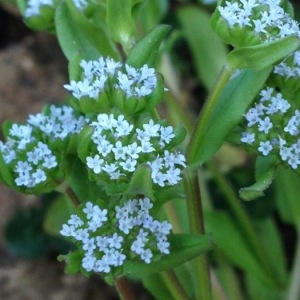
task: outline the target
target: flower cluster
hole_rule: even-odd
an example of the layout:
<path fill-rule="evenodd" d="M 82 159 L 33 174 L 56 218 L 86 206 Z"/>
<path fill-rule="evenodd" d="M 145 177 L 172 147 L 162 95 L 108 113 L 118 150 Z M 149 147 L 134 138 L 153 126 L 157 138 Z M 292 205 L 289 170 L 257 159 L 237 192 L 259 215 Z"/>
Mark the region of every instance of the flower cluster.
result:
<path fill-rule="evenodd" d="M 75 117 L 74 112 L 71 108 L 66 106 L 56 108 L 53 104 L 48 111 L 34 115 L 30 115 L 27 121 L 27 125 L 12 124 L 8 132 L 5 143 L 0 140 L 0 150 L 5 163 L 9 166 L 15 174 L 15 185 L 30 188 L 34 187 L 47 180 L 47 173 L 58 166 L 58 156 L 54 153 L 56 149 L 50 149 L 53 145 L 48 142 L 59 139 L 64 140 L 72 134 L 78 133 L 86 121 L 82 116 Z"/>
<path fill-rule="evenodd" d="M 248 43 L 250 39 L 256 43 L 272 41 L 277 39 L 292 35 L 296 35 L 300 36 L 300 33 L 298 23 L 286 12 L 282 6 L 282 1 L 278 0 L 236 0 L 232 1 L 226 1 L 224 6 L 219 6 L 218 11 L 221 17 L 226 21 L 230 31 L 235 29 L 241 35 L 248 36 Z"/>
<path fill-rule="evenodd" d="M 82 254 L 82 259 L 81 266 L 88 272 L 109 273 L 114 269 L 123 265 L 126 260 L 138 258 L 148 264 L 157 256 L 169 254 L 169 244 L 167 237 L 171 229 L 171 224 L 166 221 L 160 222 L 153 219 L 149 212 L 153 205 L 149 198 L 128 200 L 123 206 L 117 206 L 109 211 L 89 202 L 85 203 L 80 216 L 73 214 L 60 231 L 61 235 L 68 237 L 75 241 L 79 250 Z"/>
<path fill-rule="evenodd" d="M 300 123 L 300 112 L 298 109 L 294 110 L 290 103 L 284 98 L 280 92 L 276 92 L 274 88 L 268 87 L 261 91 L 259 100 L 245 115 L 247 122 L 247 130 L 242 135 L 241 141 L 255 149 L 264 156 L 271 154 L 278 154 L 282 161 L 286 162 L 292 169 L 297 169 L 300 164 L 300 141 L 299 137 Z"/>
<path fill-rule="evenodd" d="M 168 146 L 176 136 L 171 126 L 164 126 L 157 124 L 151 119 L 144 123 L 139 128 L 127 121 L 123 115 L 116 117 L 112 114 L 99 114 L 97 120 L 90 124 L 94 129 L 91 139 L 92 144 L 90 148 L 89 154 L 86 158 L 86 163 L 88 167 L 94 174 L 98 174 L 103 180 L 107 179 L 108 181 L 126 178 L 136 170 L 139 165 L 144 164 L 148 164 L 151 168 L 151 176 L 154 183 L 162 187 L 166 185 L 176 185 L 181 179 L 180 174 L 182 172 L 180 168 L 185 167 L 185 159 L 182 154 L 174 153 L 167 150 Z"/>
<path fill-rule="evenodd" d="M 121 63 L 117 62 L 110 58 L 103 59 L 102 56 L 100 59 L 93 61 L 88 61 L 82 60 L 80 64 L 82 71 L 82 80 L 77 82 L 73 80 L 68 84 L 64 85 L 65 88 L 70 91 L 75 98 L 79 100 L 83 97 L 96 98 L 105 90 L 114 89 L 119 89 L 125 94 L 127 98 L 134 97 L 138 98 L 150 95 L 156 87 L 156 77 L 155 70 L 145 65 L 140 69 L 136 69 L 126 64 L 124 67 Z"/>
<path fill-rule="evenodd" d="M 274 67 L 274 69 L 273 73 L 286 78 L 299 78 L 300 76 L 300 51 L 295 51 L 295 52 L 283 61 Z"/>

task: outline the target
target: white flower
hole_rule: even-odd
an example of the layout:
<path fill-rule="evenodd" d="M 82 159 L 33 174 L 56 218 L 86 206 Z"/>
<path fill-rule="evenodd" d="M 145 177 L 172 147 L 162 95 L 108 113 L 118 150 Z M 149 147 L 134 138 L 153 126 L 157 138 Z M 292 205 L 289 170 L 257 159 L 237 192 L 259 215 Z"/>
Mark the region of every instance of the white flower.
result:
<path fill-rule="evenodd" d="M 297 169 L 298 167 L 299 164 L 300 166 L 300 162 L 299 155 L 290 155 L 289 160 L 288 158 L 288 163 L 293 169 Z"/>
<path fill-rule="evenodd" d="M 145 245 L 145 241 L 142 240 L 138 238 L 138 239 L 133 242 L 131 246 L 131 251 L 137 254 L 142 254 L 144 250 Z"/>
<path fill-rule="evenodd" d="M 161 127 L 160 130 L 160 142 L 162 146 L 162 148 L 165 144 L 169 144 L 171 140 L 175 137 L 175 135 L 173 131 L 173 127 L 171 126 L 167 126 L 169 127 Z"/>
<path fill-rule="evenodd" d="M 46 180 L 47 179 L 46 175 L 44 171 L 40 169 L 37 169 L 36 172 L 32 173 L 32 177 L 31 177 L 33 181 L 34 185 L 36 185 Z"/>
<path fill-rule="evenodd" d="M 71 237 L 73 236 L 74 238 L 75 234 L 75 227 L 71 225 L 72 226 L 66 225 L 68 224 L 63 224 L 61 231 L 60 229 L 60 234 L 67 237 Z"/>
<path fill-rule="evenodd" d="M 47 169 L 51 169 L 57 166 L 58 164 L 56 160 L 56 157 L 52 155 L 50 156 L 48 156 L 44 157 L 44 161 L 42 165 L 44 167 Z"/>
<path fill-rule="evenodd" d="M 274 90 L 273 88 L 268 87 L 265 89 L 261 90 L 260 95 L 261 95 L 260 102 L 263 102 L 271 99 L 272 94 Z"/>
<path fill-rule="evenodd" d="M 15 172 L 19 173 L 20 174 L 29 174 L 29 173 L 32 169 L 32 167 L 27 161 L 23 162 L 24 161 L 18 161 L 16 166 L 15 168 Z"/>
<path fill-rule="evenodd" d="M 101 172 L 104 161 L 104 160 L 99 158 L 101 157 L 97 154 L 93 157 L 88 156 L 86 159 L 87 165 L 87 166 L 94 171 L 95 174 L 99 174 Z"/>
<path fill-rule="evenodd" d="M 136 168 L 137 162 L 137 161 L 130 158 L 127 158 L 126 161 L 122 162 L 120 162 L 120 166 L 122 166 L 122 168 L 126 171 L 130 172 L 134 172 Z"/>
<path fill-rule="evenodd" d="M 88 254 L 93 254 L 94 250 L 96 249 L 95 238 L 89 238 L 84 240 L 82 249 Z"/>
<path fill-rule="evenodd" d="M 124 160 L 126 159 L 127 147 L 128 146 L 122 146 L 122 142 L 121 141 L 117 141 L 114 148 L 112 150 L 113 154 L 114 153 L 116 161 L 117 160 L 121 159 Z"/>
<path fill-rule="evenodd" d="M 258 130 L 265 133 L 266 135 L 273 126 L 272 122 L 271 122 L 269 117 L 268 116 L 266 117 L 262 120 L 259 121 L 259 123 Z"/>
<path fill-rule="evenodd" d="M 75 238 L 76 240 L 85 242 L 86 241 L 90 238 L 89 237 L 88 229 L 84 228 L 80 228 L 76 231 Z"/>
<path fill-rule="evenodd" d="M 292 148 L 283 146 L 283 147 L 280 148 L 280 153 L 279 151 L 282 160 L 285 161 L 289 158 L 293 157 L 292 156 L 292 150 L 293 150 Z"/>
<path fill-rule="evenodd" d="M 73 214 L 70 217 L 69 222 L 68 220 L 68 224 L 73 225 L 75 229 L 76 228 L 77 228 L 83 225 L 84 223 L 77 215 Z"/>
<path fill-rule="evenodd" d="M 255 133 L 251 133 L 243 132 L 242 135 L 241 142 L 249 144 L 253 144 L 255 140 Z"/>
<path fill-rule="evenodd" d="M 122 247 L 122 243 L 124 239 L 124 238 L 116 233 L 115 233 L 109 238 L 108 239 L 108 243 L 111 248 L 120 249 Z"/>
<path fill-rule="evenodd" d="M 87 218 L 90 219 L 93 217 L 94 212 L 94 208 L 93 204 L 89 201 L 87 203 L 86 201 L 85 208 L 84 207 L 83 211 L 86 215 Z"/>
<path fill-rule="evenodd" d="M 153 256 L 153 255 L 150 249 L 145 249 L 140 255 L 141 259 L 147 263 L 147 264 L 151 263 L 151 259 Z"/>
<path fill-rule="evenodd" d="M 157 247 L 162 254 L 169 254 L 170 252 L 169 248 L 170 244 L 169 242 L 162 238 L 158 240 L 157 243 Z"/>
<path fill-rule="evenodd" d="M 127 155 L 128 155 L 133 159 L 137 159 L 139 156 L 139 154 L 142 150 L 143 149 L 139 146 L 138 146 L 136 142 L 133 143 L 127 146 Z"/>
<path fill-rule="evenodd" d="M 273 147 L 270 142 L 271 141 L 267 141 L 263 142 L 264 141 L 260 142 L 258 150 L 260 152 L 265 156 L 267 156 L 273 148 Z"/>
<path fill-rule="evenodd" d="M 82 263 L 82 267 L 88 272 L 92 272 L 90 271 L 94 270 L 94 267 L 96 262 L 96 258 L 93 256 L 89 254 L 85 254 L 87 255 L 83 258 Z"/>
<path fill-rule="evenodd" d="M 160 124 L 155 124 L 153 120 L 151 119 L 150 119 L 148 124 L 143 124 L 143 126 L 144 130 L 149 137 L 154 137 L 159 136 Z"/>

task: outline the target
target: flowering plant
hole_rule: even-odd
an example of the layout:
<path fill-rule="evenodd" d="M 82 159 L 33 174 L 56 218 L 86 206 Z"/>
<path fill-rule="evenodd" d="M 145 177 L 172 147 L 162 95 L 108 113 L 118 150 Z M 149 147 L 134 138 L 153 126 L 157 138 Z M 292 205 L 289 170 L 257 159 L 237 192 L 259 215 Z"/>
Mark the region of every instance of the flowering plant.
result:
<path fill-rule="evenodd" d="M 278 228 L 275 223 L 274 212 L 299 230 L 300 208 L 297 198 L 300 163 L 300 119 L 299 88 L 300 30 L 290 3 L 285 0 L 249 0 L 213 1 L 200 1 L 201 5 L 179 6 L 174 8 L 182 32 L 171 31 L 170 25 L 161 25 L 161 19 L 168 18 L 169 1 L 123 0 L 55 0 L 19 0 L 18 5 L 27 25 L 35 30 L 46 30 L 56 35 L 62 50 L 69 62 L 69 79 L 63 87 L 70 93 L 65 104 L 46 106 L 42 112 L 28 117 L 26 124 L 17 124 L 7 121 L 3 125 L 4 140 L 0 142 L 0 178 L 3 183 L 20 192 L 38 195 L 55 191 L 64 195 L 54 199 L 44 215 L 48 233 L 68 241 L 67 249 L 57 257 L 66 264 L 66 272 L 70 274 L 81 273 L 85 276 L 97 274 L 116 287 L 121 299 L 131 299 L 130 279 L 138 279 L 158 299 L 285 299 L 295 299 L 299 293 L 298 249 L 293 271 L 286 266 Z M 183 38 L 189 46 L 202 92 L 208 94 L 198 119 L 185 103 L 179 80 L 174 65 L 183 58 L 175 55 L 176 43 Z M 249 174 L 239 176 L 237 172 L 246 170 L 254 160 L 255 184 Z M 272 208 L 259 219 L 252 211 L 261 211 L 270 201 Z M 276 196 L 252 201 L 263 196 L 269 186 Z M 227 179 L 240 188 L 238 195 Z M 214 7 L 212 16 L 207 12 Z M 224 43 L 231 45 L 230 52 Z M 240 279 L 237 270 L 243 273 Z"/>

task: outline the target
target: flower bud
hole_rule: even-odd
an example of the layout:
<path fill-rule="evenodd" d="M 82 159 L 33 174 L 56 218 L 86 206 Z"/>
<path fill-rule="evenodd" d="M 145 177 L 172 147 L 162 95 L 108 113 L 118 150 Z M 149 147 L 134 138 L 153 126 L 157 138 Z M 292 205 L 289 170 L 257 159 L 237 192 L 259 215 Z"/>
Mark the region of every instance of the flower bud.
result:
<path fill-rule="evenodd" d="M 249 1 L 237 0 L 227 1 L 223 0 L 213 14 L 211 22 L 212 25 L 215 30 L 225 42 L 232 45 L 236 48 L 256 45 L 276 40 L 291 35 L 299 35 L 299 29 L 296 21 L 292 19 L 291 12 L 291 7 L 288 3 L 288 1 L 272 0 L 257 0 Z"/>

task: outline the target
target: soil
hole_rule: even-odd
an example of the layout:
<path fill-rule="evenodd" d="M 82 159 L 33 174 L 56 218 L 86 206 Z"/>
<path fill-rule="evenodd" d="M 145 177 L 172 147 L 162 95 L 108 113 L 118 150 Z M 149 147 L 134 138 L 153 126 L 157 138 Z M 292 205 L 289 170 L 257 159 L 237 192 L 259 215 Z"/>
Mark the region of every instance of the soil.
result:
<path fill-rule="evenodd" d="M 67 83 L 67 62 L 60 50 L 55 38 L 49 34 L 33 32 L 27 29 L 13 7 L 0 6 L 0 101 L 1 105 L 0 114 L 0 124 L 8 119 L 14 122 L 24 122 L 29 114 L 34 114 L 40 111 L 45 104 L 60 102 L 66 100 L 67 93 L 63 88 L 63 84 Z M 14 256 L 5 245 L 3 234 L 5 224 L 16 211 L 25 206 L 39 205 L 39 200 L 34 196 L 25 196 L 15 192 L 3 185 L 0 185 L 0 211 L 1 215 L 0 222 L 0 299 L 13 300 L 52 300 L 69 300 L 118 299 L 115 290 L 107 285 L 97 276 L 87 279 L 80 275 L 72 276 L 63 274 L 64 264 L 57 261 L 55 257 L 47 257 L 36 260 L 27 260 Z M 139 292 L 139 299 L 152 299 Z M 139 291 L 140 287 L 135 286 L 135 290 Z"/>

